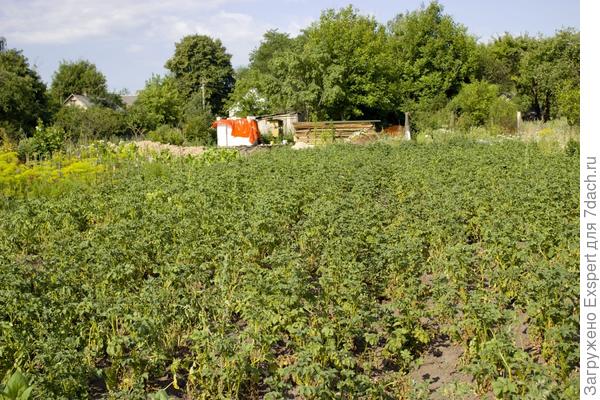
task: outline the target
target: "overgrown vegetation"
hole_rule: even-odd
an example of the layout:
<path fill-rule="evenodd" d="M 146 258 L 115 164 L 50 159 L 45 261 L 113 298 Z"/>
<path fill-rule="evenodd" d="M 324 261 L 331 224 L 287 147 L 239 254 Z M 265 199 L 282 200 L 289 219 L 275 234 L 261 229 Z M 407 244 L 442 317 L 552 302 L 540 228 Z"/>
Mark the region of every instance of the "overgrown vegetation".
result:
<path fill-rule="evenodd" d="M 470 389 L 508 399 L 537 398 L 578 398 L 578 158 L 574 151 L 509 140 L 486 144 L 456 139 L 445 144 L 334 145 L 311 151 L 280 149 L 206 166 L 208 157 L 188 158 L 153 157 L 153 162 L 136 157 L 98 174 L 92 182 L 50 191 L 6 191 L 0 205 L 0 330 L 0 372 L 20 370 L 32 380 L 34 398 L 101 397 L 138 399 L 186 395 L 192 398 L 405 398 L 416 395 L 417 389 L 406 376 L 431 342 L 444 335 L 464 348 L 463 365 L 474 381 Z M 520 327 L 524 320 L 528 345 L 523 347 Z"/>
<path fill-rule="evenodd" d="M 301 112 L 307 120 L 378 119 L 389 125 L 405 124 L 405 113 L 409 113 L 413 132 L 441 129 L 469 131 L 472 127 L 485 127 L 503 133 L 513 133 L 516 127 L 516 112 L 521 111 L 524 119 L 547 121 L 562 117 L 575 127 L 579 122 L 579 32 L 565 28 L 548 37 L 506 34 L 480 44 L 467 28 L 445 13 L 440 3 L 433 1 L 416 10 L 399 14 L 384 24 L 352 7 L 323 11 L 320 18 L 295 37 L 276 31 L 266 32 L 261 43 L 250 53 L 250 64 L 234 73 L 230 56 L 220 40 L 204 35 L 186 35 L 175 46 L 173 55 L 166 61 L 167 75 L 150 77 L 132 108 L 125 109 L 119 95 L 108 91 L 105 76 L 89 61 L 62 61 L 48 90 L 20 52 L 11 49 L 0 53 L 0 126 L 3 130 L 2 140 L 16 143 L 21 139 L 32 136 L 38 119 L 49 125 L 56 124 L 73 140 L 93 140 L 111 137 L 141 137 L 165 125 L 183 131 L 186 142 L 211 146 L 216 139 L 209 122 L 231 111 L 239 116 L 295 111 Z M 61 110 L 62 103 L 71 93 L 88 95 L 96 106 L 86 112 Z"/>

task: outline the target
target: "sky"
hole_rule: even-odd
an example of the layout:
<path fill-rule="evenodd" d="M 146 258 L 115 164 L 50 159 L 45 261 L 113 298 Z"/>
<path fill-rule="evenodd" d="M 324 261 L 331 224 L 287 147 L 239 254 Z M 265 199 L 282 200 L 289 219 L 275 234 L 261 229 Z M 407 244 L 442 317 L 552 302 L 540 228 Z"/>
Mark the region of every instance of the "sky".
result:
<path fill-rule="evenodd" d="M 109 89 L 116 91 L 125 89 L 132 94 L 144 87 L 145 81 L 155 74 L 165 74 L 164 64 L 173 54 L 175 45 L 183 36 L 191 34 L 204 34 L 220 39 L 232 57 L 233 67 L 247 65 L 249 53 L 258 46 L 264 32 L 274 29 L 296 35 L 311 23 L 317 21 L 323 9 L 344 7 L 351 3 L 363 14 L 373 16 L 384 24 L 398 14 L 418 9 L 429 1 L 417 0 L 357 0 L 351 1 L 323 0 L 319 1 L 283 0 L 274 1 L 238 0 L 0 0 L 0 35 L 6 38 L 8 47 L 20 49 L 39 73 L 44 81 L 49 84 L 60 62 L 84 59 L 94 63 L 106 75 Z M 556 30 L 567 27 L 579 28 L 579 0 L 441 0 L 444 10 L 482 41 L 487 41 L 506 32 L 514 34 L 552 35 Z"/>

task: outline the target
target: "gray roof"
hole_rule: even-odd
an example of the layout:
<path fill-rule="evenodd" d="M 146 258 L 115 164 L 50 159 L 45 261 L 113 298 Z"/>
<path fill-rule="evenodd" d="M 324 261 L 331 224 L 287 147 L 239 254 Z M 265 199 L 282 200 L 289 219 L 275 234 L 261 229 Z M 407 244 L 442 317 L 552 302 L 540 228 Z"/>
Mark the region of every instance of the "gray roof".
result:
<path fill-rule="evenodd" d="M 94 103 L 92 102 L 90 98 L 84 95 L 75 94 L 71 94 L 64 102 L 63 104 L 66 104 L 72 98 L 73 98 L 79 101 L 87 107 L 91 107 Z"/>
<path fill-rule="evenodd" d="M 122 95 L 121 98 L 124 104 L 128 107 L 132 105 L 137 100 L 138 96 L 136 95 Z"/>

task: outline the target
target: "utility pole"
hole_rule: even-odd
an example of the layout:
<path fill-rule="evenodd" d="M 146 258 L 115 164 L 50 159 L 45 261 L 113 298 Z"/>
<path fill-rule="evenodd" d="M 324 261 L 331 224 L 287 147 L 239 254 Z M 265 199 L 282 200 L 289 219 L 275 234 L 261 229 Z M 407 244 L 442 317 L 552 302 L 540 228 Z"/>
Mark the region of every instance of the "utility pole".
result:
<path fill-rule="evenodd" d="M 411 135 L 409 117 L 410 113 L 409 112 L 405 112 L 405 119 L 404 136 L 406 140 L 411 140 Z"/>
<path fill-rule="evenodd" d="M 202 99 L 202 108 L 204 112 L 205 110 L 205 82 L 203 77 L 201 85 Z"/>

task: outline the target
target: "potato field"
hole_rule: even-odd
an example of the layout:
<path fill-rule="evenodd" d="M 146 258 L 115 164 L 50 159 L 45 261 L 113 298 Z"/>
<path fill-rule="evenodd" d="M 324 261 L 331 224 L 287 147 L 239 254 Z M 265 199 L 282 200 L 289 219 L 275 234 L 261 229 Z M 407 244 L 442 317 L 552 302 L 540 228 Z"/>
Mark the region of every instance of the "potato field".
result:
<path fill-rule="evenodd" d="M 377 143 L 369 145 L 336 145 L 301 151 L 282 148 L 210 163 L 191 158 L 125 158 L 99 169 L 81 181 L 53 179 L 43 185 L 0 186 L 0 378 L 21 371 L 33 399 L 427 399 L 431 398 L 578 399 L 579 327 L 579 159 L 575 154 L 508 139 L 482 143 L 458 139 L 445 144 Z M 449 380 L 437 383 L 418 371 L 441 344 L 460 352 Z"/>

